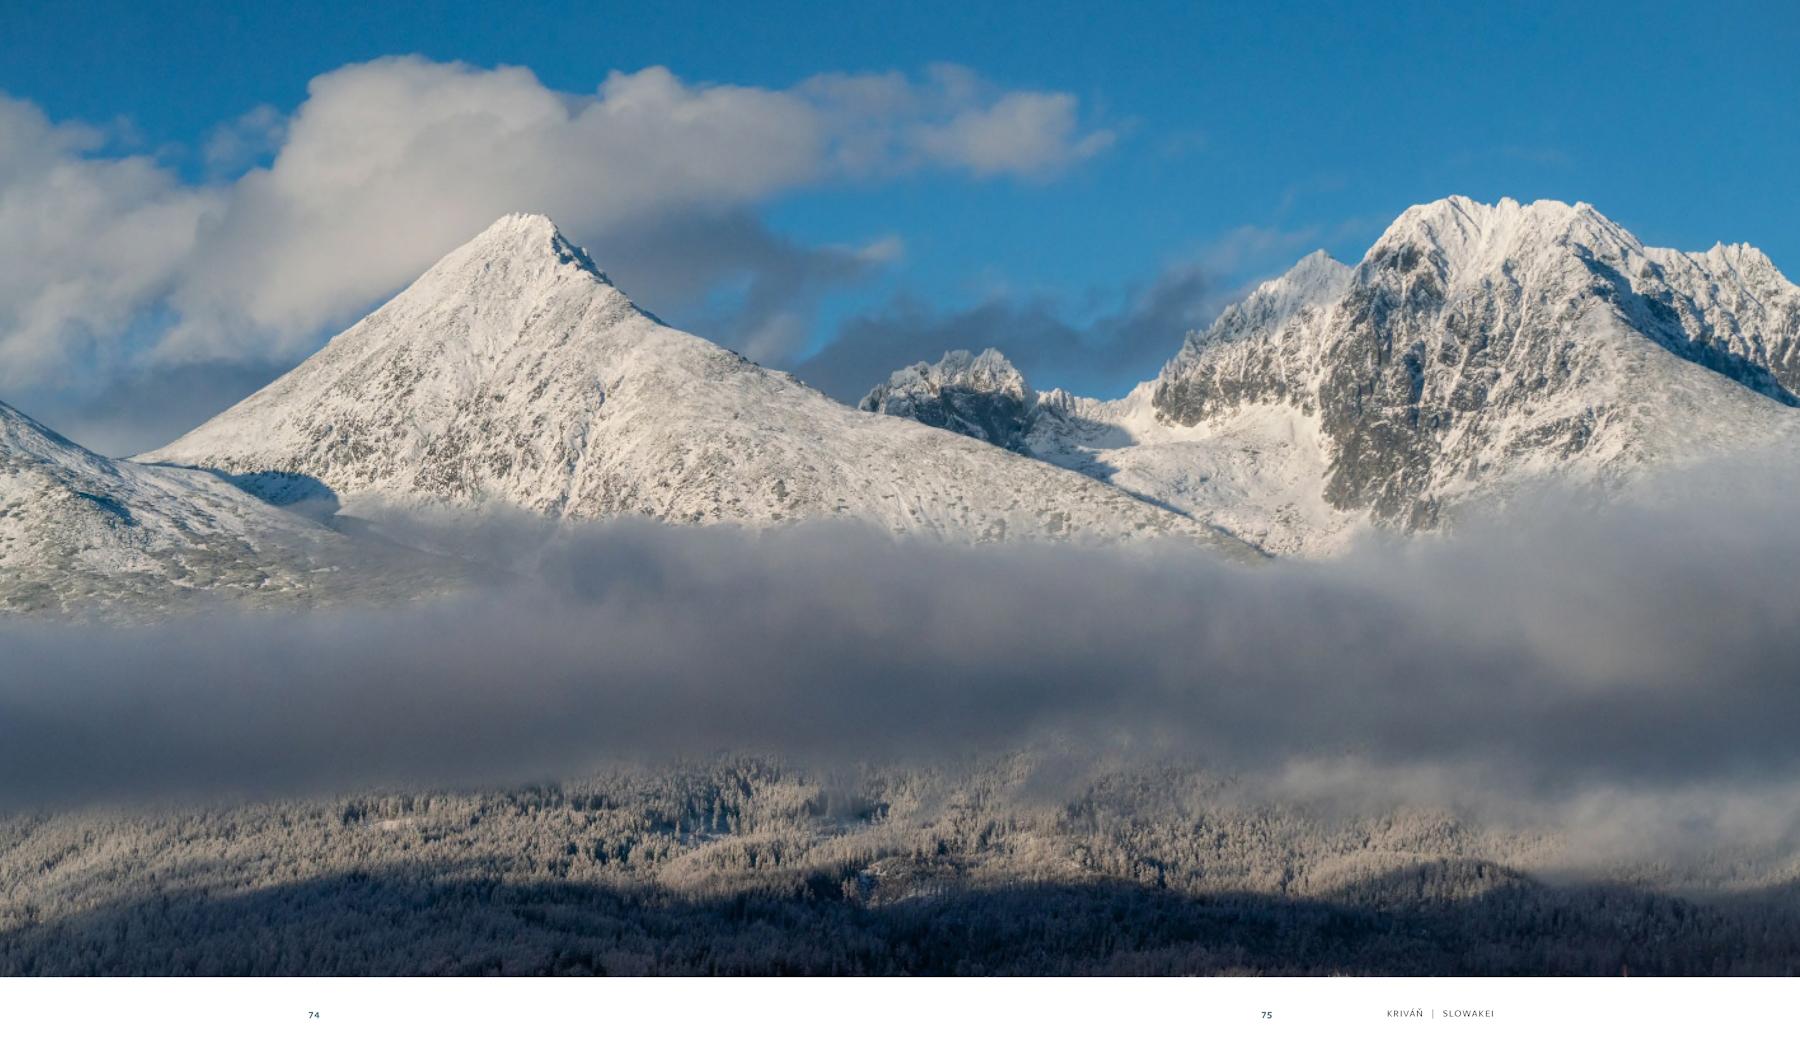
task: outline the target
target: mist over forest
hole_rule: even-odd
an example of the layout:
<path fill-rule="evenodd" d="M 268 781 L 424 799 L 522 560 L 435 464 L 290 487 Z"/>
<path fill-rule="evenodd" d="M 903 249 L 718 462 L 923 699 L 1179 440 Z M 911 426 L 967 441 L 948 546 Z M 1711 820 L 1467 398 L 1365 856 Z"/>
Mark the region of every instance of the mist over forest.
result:
<path fill-rule="evenodd" d="M 1052 972 L 1791 973 L 1800 954 L 1799 733 L 1794 484 L 1750 484 L 1723 472 L 1686 474 L 1609 506 L 1555 492 L 1518 495 L 1506 517 L 1468 520 L 1447 537 L 1371 543 L 1329 562 L 1237 566 L 1181 549 L 946 546 L 821 525 L 780 530 L 418 522 L 389 532 L 470 561 L 492 583 L 448 600 L 298 613 L 210 611 L 139 625 L 13 623 L 0 639 L 0 973 L 935 973 Z"/>

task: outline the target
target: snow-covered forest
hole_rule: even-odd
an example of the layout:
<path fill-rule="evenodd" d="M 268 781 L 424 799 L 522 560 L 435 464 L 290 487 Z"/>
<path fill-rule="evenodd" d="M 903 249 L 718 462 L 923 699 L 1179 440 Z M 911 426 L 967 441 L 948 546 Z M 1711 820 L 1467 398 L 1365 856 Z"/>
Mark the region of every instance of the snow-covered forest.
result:
<path fill-rule="evenodd" d="M 1299 805 L 1240 802 L 1230 781 L 1171 767 L 1070 771 L 1048 759 L 1017 755 L 969 770 L 874 768 L 817 775 L 768 760 L 733 758 L 658 770 L 619 767 L 578 781 L 482 792 L 369 794 L 314 800 L 13 815 L 0 822 L 0 974 L 1597 974 L 1792 974 L 1800 957 L 1800 908 L 1792 858 L 1710 855 L 1704 862 L 1592 863 L 1566 833 L 1494 828 L 1425 808 L 1354 817 Z"/>

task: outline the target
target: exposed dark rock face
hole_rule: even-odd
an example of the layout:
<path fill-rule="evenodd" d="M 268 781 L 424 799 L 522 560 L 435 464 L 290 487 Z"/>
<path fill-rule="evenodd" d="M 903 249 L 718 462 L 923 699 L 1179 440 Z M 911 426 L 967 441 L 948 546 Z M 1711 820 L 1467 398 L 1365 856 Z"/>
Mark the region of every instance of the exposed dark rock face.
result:
<path fill-rule="evenodd" d="M 1753 248 L 1720 248 L 1695 256 L 1647 247 L 1587 206 L 1547 202 L 1485 206 L 1455 197 L 1403 214 L 1349 276 L 1341 296 L 1254 324 L 1234 316 L 1191 339 L 1159 379 L 1152 403 L 1170 425 L 1193 425 L 1249 404 L 1283 402 L 1317 415 L 1332 452 L 1324 494 L 1340 510 L 1368 510 L 1376 520 L 1407 528 L 1433 527 L 1447 505 L 1475 493 L 1494 475 L 1551 473 L 1567 467 L 1603 475 L 1684 442 L 1673 414 L 1687 414 L 1702 397 L 1718 403 L 1712 440 L 1729 440 L 1725 431 L 1754 429 L 1731 417 L 1766 415 L 1755 399 L 1794 408 L 1800 375 L 1800 294 Z M 1710 390 L 1696 376 L 1680 373 L 1677 360 L 1699 365 L 1736 385 Z"/>
<path fill-rule="evenodd" d="M 1646 246 L 1586 205 L 1503 201 L 1493 206 L 1454 197 L 1406 211 L 1353 269 L 1317 252 L 1226 309 L 1205 332 L 1194 333 L 1153 382 L 1114 402 L 1051 391 L 1037 395 L 1002 357 L 961 353 L 898 372 L 861 406 L 957 431 L 1088 474 L 1281 554 L 1328 553 L 1370 523 L 1409 531 L 1443 526 L 1470 505 L 1503 500 L 1523 486 L 1567 479 L 1608 488 L 1626 484 L 1653 466 L 1800 442 L 1800 294 L 1759 251 L 1740 244 L 1692 254 Z"/>
<path fill-rule="evenodd" d="M 965 350 L 950 351 L 936 364 L 921 363 L 895 372 L 887 382 L 874 388 L 858 406 L 865 411 L 907 418 L 982 440 L 1009 450 L 1019 450 L 1037 409 L 1038 397 L 1018 370 L 998 351 L 990 348 L 977 355 Z"/>

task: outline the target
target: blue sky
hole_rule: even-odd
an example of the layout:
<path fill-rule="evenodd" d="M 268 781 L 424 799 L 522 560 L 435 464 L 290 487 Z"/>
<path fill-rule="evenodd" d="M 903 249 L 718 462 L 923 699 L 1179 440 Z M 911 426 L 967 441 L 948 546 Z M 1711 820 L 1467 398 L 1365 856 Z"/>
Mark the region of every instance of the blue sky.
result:
<path fill-rule="evenodd" d="M 74 122 L 101 130 L 82 148 L 88 159 L 137 156 L 177 184 L 221 191 L 270 158 L 280 139 L 208 161 L 207 143 L 258 106 L 284 122 L 308 101 L 312 77 L 391 54 L 478 66 L 523 65 L 550 91 L 591 96 L 611 72 L 663 66 L 685 86 L 734 85 L 788 91 L 822 73 L 901 73 L 921 96 L 936 90 L 930 69 L 947 62 L 980 79 L 984 106 L 1010 92 L 1073 98 L 1061 159 L 996 173 L 966 161 L 909 161 L 877 176 L 807 175 L 778 179 L 739 200 L 686 197 L 656 215 L 731 214 L 746 263 L 700 287 L 655 277 L 685 264 L 677 254 L 634 263 L 657 224 L 616 236 L 617 214 L 579 220 L 574 231 L 647 307 L 722 340 L 767 341 L 774 364 L 799 368 L 822 348 L 852 363 L 817 375 L 842 395 L 879 372 L 916 331 L 920 358 L 949 349 L 923 340 L 986 336 L 997 318 L 1044 347 L 1002 346 L 1030 363 L 1033 382 L 1118 394 L 1176 346 L 1125 347 L 1105 331 L 1162 341 L 1246 281 L 1277 271 L 1315 246 L 1352 261 L 1406 205 L 1444 196 L 1586 199 L 1651 243 L 1701 250 L 1718 240 L 1756 242 L 1792 275 L 1800 268 L 1800 6 L 1785 3 L 1684 5 L 1208 4 L 436 4 L 429 11 L 315 3 L 302 13 L 271 4 L 9 3 L 0 37 L 0 93 L 33 104 L 53 127 Z M 206 352 L 162 353 L 154 377 L 103 343 L 155 341 L 156 319 L 194 307 L 148 276 L 129 321 L 79 334 L 50 370 L 15 378 L 0 395 L 81 426 L 83 400 L 118 406 L 121 382 L 166 394 L 203 365 L 235 370 L 239 387 L 296 358 L 353 311 L 341 297 L 313 312 L 234 326 Z M 753 329 L 741 316 L 747 294 L 771 301 L 784 294 L 785 327 Z M 1192 304 L 1159 324 L 1127 324 L 1159 288 Z M 717 252 L 729 235 L 711 227 L 690 237 L 692 253 Z M 864 352 L 845 341 L 875 324 L 890 337 Z M 258 348 L 238 355 L 217 349 L 232 340 Z"/>

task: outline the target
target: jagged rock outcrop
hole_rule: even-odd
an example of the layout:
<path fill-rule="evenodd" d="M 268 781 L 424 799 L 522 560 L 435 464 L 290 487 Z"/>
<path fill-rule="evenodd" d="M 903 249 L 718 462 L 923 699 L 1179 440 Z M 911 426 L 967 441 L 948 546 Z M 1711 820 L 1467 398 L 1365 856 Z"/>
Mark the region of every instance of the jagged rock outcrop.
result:
<path fill-rule="evenodd" d="M 1640 475 L 1646 467 L 1800 440 L 1800 292 L 1756 249 L 1736 245 L 1693 254 L 1648 247 L 1586 204 L 1502 202 L 1489 206 L 1458 197 L 1408 209 L 1352 269 L 1317 252 L 1227 310 L 1204 332 L 1194 333 L 1156 379 L 1116 402 L 1061 397 L 1059 413 L 1039 411 L 1012 447 L 1107 480 L 1148 500 L 1187 512 L 1277 552 L 1323 553 L 1366 522 L 1407 529 L 1432 528 L 1469 503 L 1502 497 L 1522 484 L 1565 476 L 1610 486 Z"/>
<path fill-rule="evenodd" d="M 976 355 L 964 350 L 951 351 L 935 364 L 922 363 L 894 372 L 888 381 L 872 389 L 859 405 L 863 411 L 899 416 L 972 437 L 1015 451 L 1031 425 L 1038 398 L 1016 367 L 995 349 L 988 349 Z"/>

